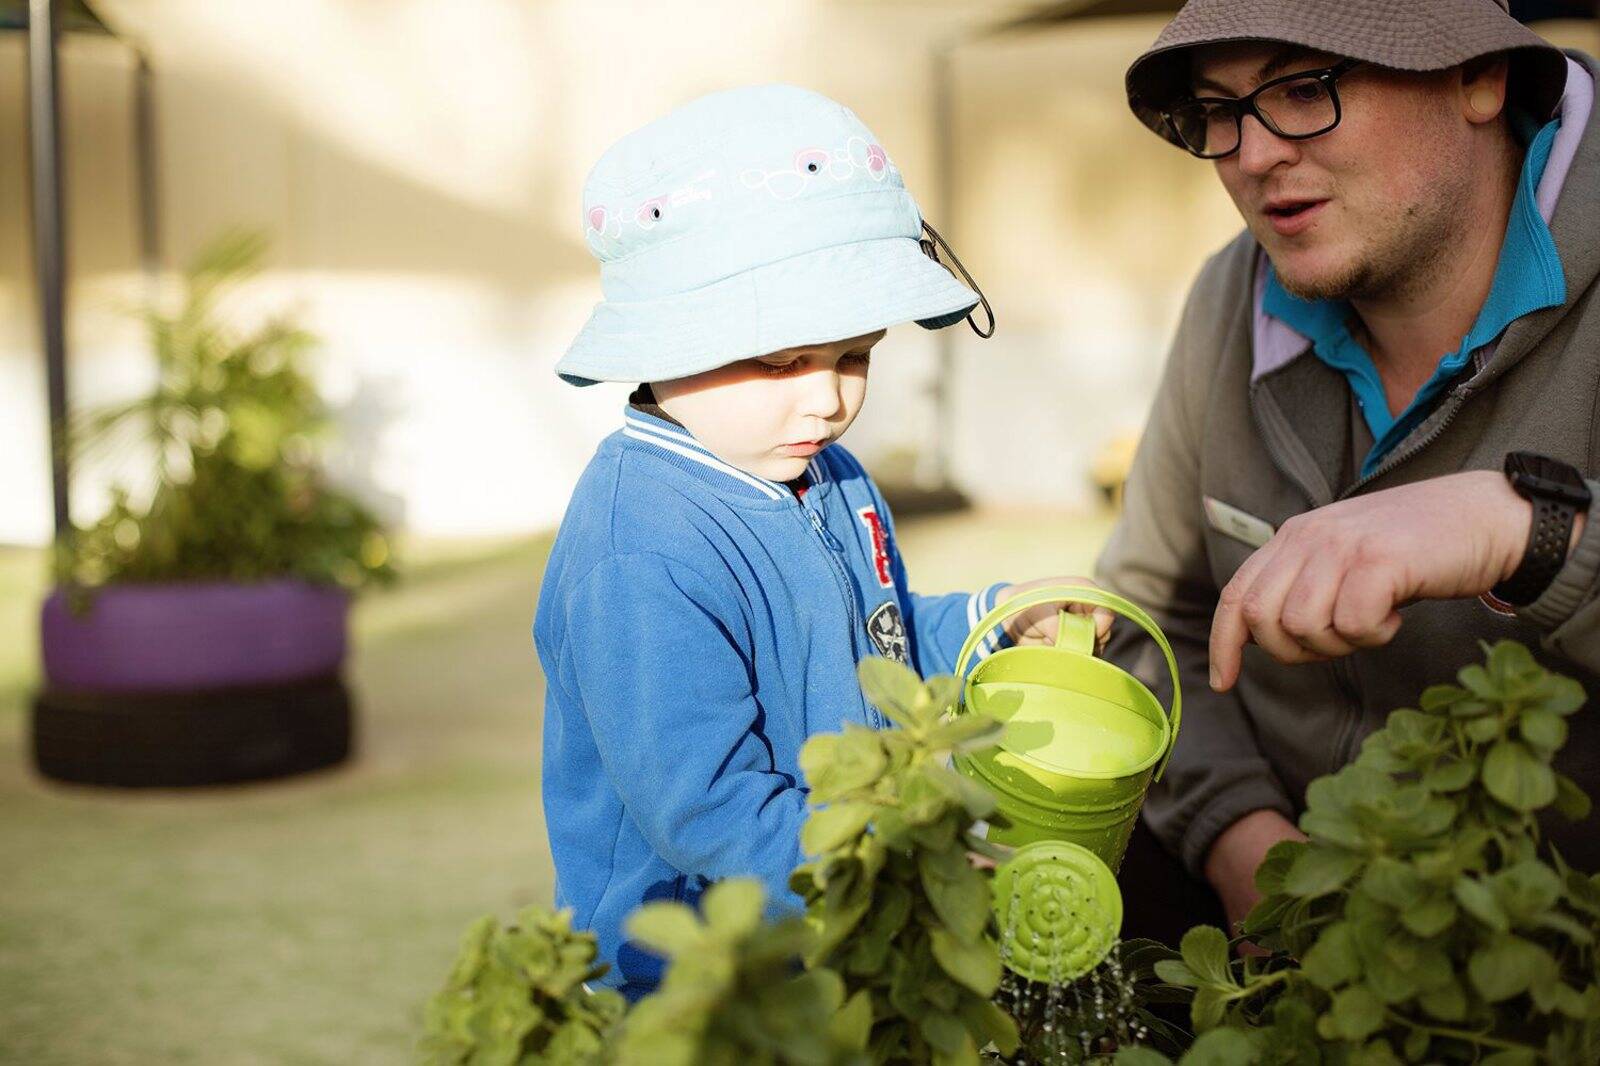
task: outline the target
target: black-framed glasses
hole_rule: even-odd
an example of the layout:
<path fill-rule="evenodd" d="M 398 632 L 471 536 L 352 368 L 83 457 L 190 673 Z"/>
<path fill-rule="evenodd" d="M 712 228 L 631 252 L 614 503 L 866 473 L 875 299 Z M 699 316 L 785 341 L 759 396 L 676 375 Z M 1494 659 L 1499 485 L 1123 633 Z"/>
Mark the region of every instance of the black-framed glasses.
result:
<path fill-rule="evenodd" d="M 1197 157 L 1216 160 L 1236 152 L 1241 144 L 1243 118 L 1251 115 L 1276 136 L 1292 140 L 1308 139 L 1327 133 L 1337 126 L 1342 116 L 1336 81 L 1361 62 L 1348 58 L 1331 67 L 1300 72 L 1269 80 L 1242 98 L 1198 97 L 1183 101 L 1162 112 L 1162 118 L 1180 144 Z"/>

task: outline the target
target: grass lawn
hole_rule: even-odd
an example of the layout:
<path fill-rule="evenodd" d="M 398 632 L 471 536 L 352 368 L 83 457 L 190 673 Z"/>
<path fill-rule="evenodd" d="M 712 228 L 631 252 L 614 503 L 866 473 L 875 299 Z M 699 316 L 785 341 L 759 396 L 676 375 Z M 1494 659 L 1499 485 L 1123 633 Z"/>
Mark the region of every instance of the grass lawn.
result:
<path fill-rule="evenodd" d="M 404 584 L 361 601 L 350 677 L 359 700 L 359 755 L 345 768 L 283 782 L 177 793 L 103 791 L 48 784 L 33 773 L 27 747 L 26 700 L 36 669 L 35 611 L 44 585 L 42 552 L 0 549 L 0 945 L 0 1062 L 30 1064 L 363 1064 L 407 1061 L 418 1031 L 422 1004 L 442 979 L 463 928 L 475 915 L 550 898 L 551 872 L 539 798 L 539 713 L 543 690 L 528 632 L 548 540 L 415 549 Z M 1087 573 L 1108 526 L 1107 519 L 979 514 L 902 522 L 899 537 L 916 587 L 931 592 L 1056 573 Z"/>

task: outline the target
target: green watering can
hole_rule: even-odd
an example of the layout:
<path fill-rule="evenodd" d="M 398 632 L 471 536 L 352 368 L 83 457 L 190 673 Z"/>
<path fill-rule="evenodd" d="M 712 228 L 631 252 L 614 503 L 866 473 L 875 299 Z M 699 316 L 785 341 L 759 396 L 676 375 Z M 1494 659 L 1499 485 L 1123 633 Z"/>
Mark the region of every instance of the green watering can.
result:
<path fill-rule="evenodd" d="M 956 767 L 992 791 L 1010 826 L 990 828 L 989 840 L 1014 847 L 1040 841 L 1064 841 L 1087 847 L 1113 871 L 1118 869 L 1150 781 L 1159 778 L 1177 738 L 1181 712 L 1177 664 L 1166 638 L 1146 611 L 1113 593 L 1091 587 L 1061 586 L 1031 591 L 1002 604 L 977 623 L 957 658 L 956 676 L 966 676 L 961 711 L 987 713 L 1008 724 L 997 747 L 955 756 Z M 1077 603 L 1106 608 L 1136 623 L 1158 643 L 1173 678 L 1170 716 L 1144 684 L 1110 662 L 1094 657 L 1095 632 L 1092 617 L 1061 611 L 1057 645 L 1014 646 L 994 653 L 966 672 L 979 644 L 994 627 L 1014 615 L 1046 603 Z"/>

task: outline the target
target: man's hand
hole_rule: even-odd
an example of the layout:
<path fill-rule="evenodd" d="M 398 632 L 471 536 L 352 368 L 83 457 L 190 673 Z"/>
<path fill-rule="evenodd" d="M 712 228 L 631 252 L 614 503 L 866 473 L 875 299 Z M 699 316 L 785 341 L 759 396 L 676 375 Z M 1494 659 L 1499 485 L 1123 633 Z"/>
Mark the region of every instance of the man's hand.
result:
<path fill-rule="evenodd" d="M 1109 635 L 1113 616 L 1110 611 L 1086 603 L 1044 603 L 1026 610 L 1008 619 L 1004 625 L 1007 636 L 1016 644 L 1052 644 L 1057 640 L 1059 625 L 1059 612 L 1064 608 L 1072 613 L 1090 615 L 1095 623 L 1097 651 L 1103 647 Z M 1041 588 L 1060 586 L 1078 586 L 1098 588 L 1093 581 L 1083 577 L 1061 576 L 1005 586 L 996 595 L 997 606 L 1019 595 Z"/>
<path fill-rule="evenodd" d="M 1256 870 L 1270 848 L 1283 840 L 1306 840 L 1305 835 L 1276 810 L 1263 809 L 1251 812 L 1231 825 L 1214 842 L 1205 862 L 1204 874 L 1218 893 L 1228 919 L 1230 936 L 1237 935 L 1240 924 L 1259 900 L 1254 879 Z"/>
<path fill-rule="evenodd" d="M 1524 555 L 1531 522 L 1531 504 L 1513 491 L 1503 473 L 1475 471 L 1441 477 L 1342 501 L 1289 519 L 1274 537 L 1243 564 L 1221 594 L 1210 634 L 1210 682 L 1217 692 L 1231 689 L 1239 675 L 1243 645 L 1252 640 L 1281 663 L 1327 660 L 1388 643 L 1400 626 L 1399 607 L 1412 600 L 1460 598 L 1481 595 L 1513 573 Z"/>

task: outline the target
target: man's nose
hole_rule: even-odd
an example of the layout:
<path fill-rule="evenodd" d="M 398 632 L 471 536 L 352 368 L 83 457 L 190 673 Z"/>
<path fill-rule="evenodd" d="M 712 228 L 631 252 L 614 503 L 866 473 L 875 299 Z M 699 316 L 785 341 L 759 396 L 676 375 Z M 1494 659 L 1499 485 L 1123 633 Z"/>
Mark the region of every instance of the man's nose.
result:
<path fill-rule="evenodd" d="M 1295 142 L 1276 135 L 1252 115 L 1246 115 L 1241 122 L 1238 161 L 1241 171 L 1252 176 L 1263 176 L 1280 163 L 1293 162 L 1298 156 L 1298 146 Z"/>

